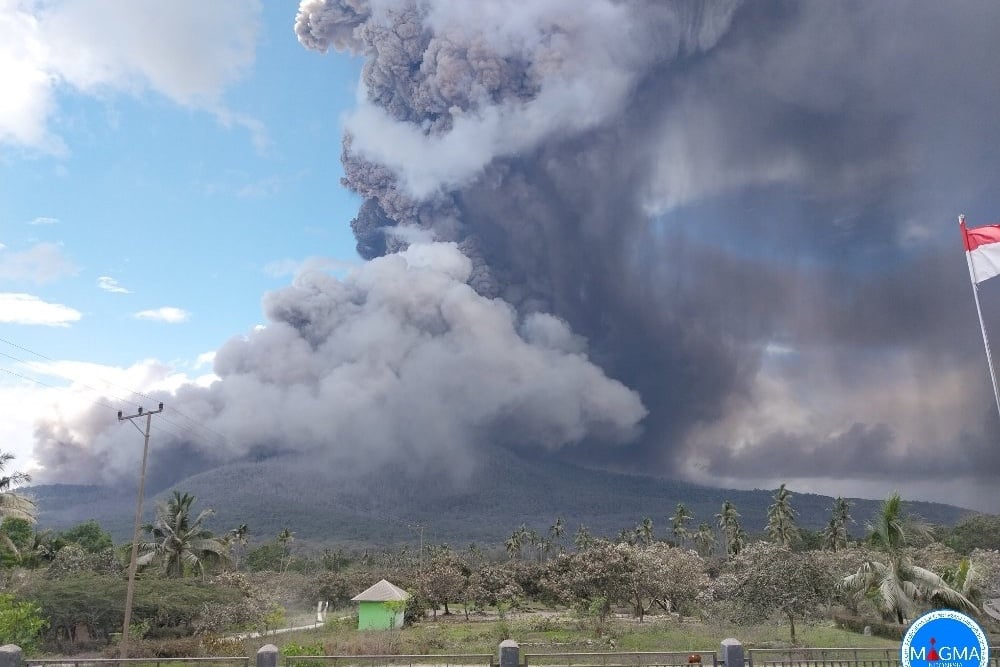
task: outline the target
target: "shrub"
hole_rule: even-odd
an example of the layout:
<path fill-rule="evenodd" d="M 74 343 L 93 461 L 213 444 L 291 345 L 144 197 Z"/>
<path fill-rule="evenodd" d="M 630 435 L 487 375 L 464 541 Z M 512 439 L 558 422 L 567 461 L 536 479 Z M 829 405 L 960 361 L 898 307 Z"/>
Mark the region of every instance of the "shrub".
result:
<path fill-rule="evenodd" d="M 21 647 L 24 652 L 29 654 L 36 650 L 41 633 L 47 627 L 48 623 L 43 617 L 41 608 L 33 603 L 17 600 L 11 595 L 3 593 L 0 597 L 0 644 L 15 644 Z"/>

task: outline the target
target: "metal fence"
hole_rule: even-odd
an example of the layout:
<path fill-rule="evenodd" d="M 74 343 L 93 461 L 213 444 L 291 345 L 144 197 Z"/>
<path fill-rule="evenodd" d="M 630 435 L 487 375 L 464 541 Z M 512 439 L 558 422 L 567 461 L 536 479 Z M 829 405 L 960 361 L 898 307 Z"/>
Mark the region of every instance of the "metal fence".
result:
<path fill-rule="evenodd" d="M 471 666 L 482 667 L 495 667 L 497 658 L 490 654 L 439 654 L 437 655 L 351 655 L 284 656 L 281 663 L 286 667 L 467 667 Z"/>
<path fill-rule="evenodd" d="M 897 646 L 886 648 L 799 648 L 777 649 L 749 649 L 747 661 L 749 667 L 899 667 L 901 660 L 900 650 Z M 990 667 L 1000 667 L 1000 648 L 990 647 Z"/>
<path fill-rule="evenodd" d="M 717 667 L 718 663 L 717 653 L 710 651 L 698 651 L 674 652 L 634 652 L 544 653 L 523 654 L 522 659 L 523 667 L 561 666 L 566 667 L 690 667 L 692 656 L 697 655 L 701 665 Z"/>
<path fill-rule="evenodd" d="M 108 659 L 96 658 L 70 658 L 44 659 L 24 658 L 23 663 L 24 667 L 113 667 L 117 666 L 126 667 L 168 667 L 184 665 L 190 665 L 198 667 L 250 667 L 256 660 L 252 657 L 208 657 L 200 658 L 192 657 L 188 658 L 112 658 Z"/>

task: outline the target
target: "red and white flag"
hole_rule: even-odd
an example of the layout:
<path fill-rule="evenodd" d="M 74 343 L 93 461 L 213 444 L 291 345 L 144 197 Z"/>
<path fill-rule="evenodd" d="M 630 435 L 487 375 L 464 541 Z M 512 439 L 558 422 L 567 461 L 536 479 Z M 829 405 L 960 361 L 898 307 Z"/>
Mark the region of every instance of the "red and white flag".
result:
<path fill-rule="evenodd" d="M 972 228 L 966 228 L 964 216 L 959 220 L 963 234 L 966 252 L 969 260 L 973 282 L 977 284 L 1000 274 L 1000 224 L 989 225 Z"/>

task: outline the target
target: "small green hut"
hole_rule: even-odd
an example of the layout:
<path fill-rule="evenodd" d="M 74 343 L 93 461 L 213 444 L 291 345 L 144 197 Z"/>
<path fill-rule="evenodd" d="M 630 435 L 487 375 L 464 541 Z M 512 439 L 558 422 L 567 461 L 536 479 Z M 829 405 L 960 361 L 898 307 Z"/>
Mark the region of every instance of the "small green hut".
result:
<path fill-rule="evenodd" d="M 401 628 L 403 626 L 405 601 L 411 596 L 406 592 L 384 579 L 351 599 L 359 603 L 358 613 L 359 619 L 358 630 L 380 630 Z"/>

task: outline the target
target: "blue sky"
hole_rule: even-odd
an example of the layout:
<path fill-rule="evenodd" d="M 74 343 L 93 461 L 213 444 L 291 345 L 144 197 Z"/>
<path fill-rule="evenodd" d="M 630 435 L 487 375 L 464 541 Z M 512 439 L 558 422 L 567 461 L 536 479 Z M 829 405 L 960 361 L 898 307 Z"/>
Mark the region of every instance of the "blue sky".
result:
<path fill-rule="evenodd" d="M 296 6 L 292 3 L 223 2 L 209 8 L 194 2 L 176 3 L 180 28 L 100 54 L 105 37 L 102 26 L 66 25 L 78 10 L 98 21 L 109 3 L 88 2 L 40 4 L 0 2 L 0 49 L 0 84 L 15 91 L 13 106 L 0 104 L 0 334 L 0 382 L 7 411 L 3 446 L 23 460 L 31 454 L 30 412 L 53 410 L 53 401 L 66 401 L 41 384 L 65 387 L 68 378 L 94 387 L 106 380 L 134 389 L 147 390 L 150 378 L 134 369 L 158 359 L 174 371 L 194 375 L 208 373 L 204 355 L 261 322 L 260 298 L 265 291 L 288 284 L 304 261 L 340 273 L 357 262 L 349 222 L 357 208 L 357 199 L 340 185 L 340 116 L 354 100 L 361 62 L 344 55 L 323 55 L 301 48 L 292 29 Z M 72 29 L 82 52 L 97 51 L 92 72 L 80 72 L 52 53 L 32 57 L 66 35 Z M 172 71 L 163 63 L 195 56 L 204 60 L 187 71 Z M 95 364 L 60 368 L 10 343 L 52 359 Z M 43 87 L 23 85 L 25 70 L 43 76 Z M 85 389 L 72 394 L 70 403 L 96 397 Z M 207 35 L 190 35 L 190 23 L 205 26 Z M 219 29 L 229 31 L 231 42 L 211 34 Z M 147 59 L 145 49 L 164 58 Z M 215 71 L 199 75 L 199 66 Z"/>

